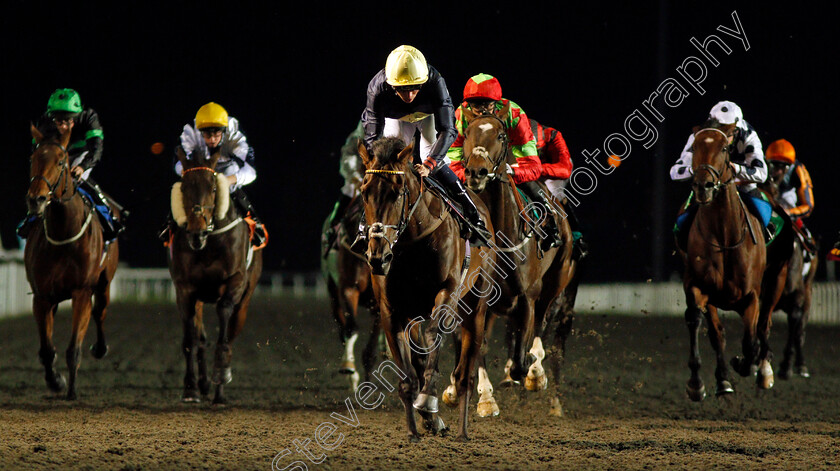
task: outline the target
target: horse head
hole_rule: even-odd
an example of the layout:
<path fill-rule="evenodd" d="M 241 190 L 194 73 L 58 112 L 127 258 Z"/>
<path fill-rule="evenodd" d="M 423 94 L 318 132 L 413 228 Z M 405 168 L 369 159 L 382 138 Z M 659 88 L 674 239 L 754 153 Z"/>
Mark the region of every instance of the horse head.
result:
<path fill-rule="evenodd" d="M 174 184 L 172 190 L 171 206 L 173 217 L 178 225 L 186 229 L 189 246 L 194 250 L 201 250 L 205 247 L 207 238 L 215 227 L 215 221 L 223 219 L 227 213 L 230 206 L 229 184 L 226 176 L 215 171 L 215 166 L 220 156 L 218 151 L 208 158 L 200 151 L 196 151 L 191 158 L 187 159 L 182 147 L 177 149 L 177 156 L 182 165 L 182 181 Z"/>
<path fill-rule="evenodd" d="M 735 173 L 730 164 L 729 153 L 730 140 L 735 130 L 735 125 L 715 125 L 715 123 L 708 123 L 694 133 L 693 153 L 692 162 L 693 177 L 692 186 L 697 203 L 705 205 L 712 202 L 718 194 L 721 189 L 734 180 Z"/>
<path fill-rule="evenodd" d="M 489 181 L 503 177 L 505 173 L 504 165 L 508 155 L 509 145 L 504 122 L 501 117 L 508 115 L 510 105 L 508 104 L 502 109 L 493 114 L 486 114 L 478 115 L 469 108 L 461 108 L 466 120 L 470 123 L 464 133 L 465 137 L 463 148 L 466 186 L 476 193 L 483 191 Z"/>
<path fill-rule="evenodd" d="M 418 182 L 412 175 L 413 170 L 410 165 L 413 146 L 406 146 L 401 139 L 391 137 L 377 140 L 372 146 L 373 157 L 369 155 L 363 143 L 359 145 L 359 153 L 367 169 L 361 188 L 368 234 L 368 249 L 365 256 L 374 275 L 387 275 L 393 260 L 393 247 L 407 223 L 407 215 L 412 183 Z"/>
<path fill-rule="evenodd" d="M 72 193 L 74 188 L 70 177 L 68 155 L 66 149 L 70 139 L 70 132 L 60 135 L 56 130 L 48 135 L 31 124 L 31 133 L 36 145 L 35 149 L 30 158 L 30 183 L 26 198 L 28 212 L 32 215 L 42 215 L 49 201 L 56 199 L 64 200 L 67 193 Z"/>

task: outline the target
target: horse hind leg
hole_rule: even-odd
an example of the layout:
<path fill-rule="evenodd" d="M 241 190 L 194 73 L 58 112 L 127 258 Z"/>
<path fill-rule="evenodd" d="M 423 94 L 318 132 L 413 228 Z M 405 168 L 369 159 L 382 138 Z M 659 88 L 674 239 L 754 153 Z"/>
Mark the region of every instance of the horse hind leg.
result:
<path fill-rule="evenodd" d="M 686 385 L 686 393 L 691 400 L 697 402 L 702 401 L 706 395 L 705 387 L 702 380 L 699 375 L 701 364 L 698 339 L 699 335 L 700 327 L 702 323 L 702 312 L 699 307 L 690 304 L 685 313 L 685 321 L 689 332 L 690 348 L 690 352 L 688 364 L 690 371 L 690 377 Z"/>
<path fill-rule="evenodd" d="M 710 326 L 708 330 L 710 341 L 716 354 L 716 367 L 715 371 L 716 383 L 716 388 L 715 395 L 719 397 L 734 393 L 734 390 L 728 376 L 728 367 L 725 358 L 725 351 L 726 343 L 724 327 L 719 317 L 717 308 L 712 305 L 707 305 L 706 317 Z"/>
<path fill-rule="evenodd" d="M 59 393 L 65 390 L 67 384 L 65 378 L 55 370 L 54 365 L 56 357 L 56 351 L 52 341 L 54 317 L 57 305 L 36 296 L 33 300 L 33 312 L 38 326 L 40 341 L 39 358 L 45 370 L 45 379 L 48 387 L 52 392 Z"/>

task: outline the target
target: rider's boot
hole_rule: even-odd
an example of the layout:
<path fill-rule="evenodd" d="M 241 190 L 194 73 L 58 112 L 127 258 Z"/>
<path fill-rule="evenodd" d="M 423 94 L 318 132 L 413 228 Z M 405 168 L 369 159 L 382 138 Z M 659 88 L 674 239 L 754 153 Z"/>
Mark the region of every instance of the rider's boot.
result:
<path fill-rule="evenodd" d="M 572 258 L 577 261 L 581 260 L 588 255 L 589 251 L 588 244 L 584 239 L 581 230 L 581 224 L 576 214 L 571 205 L 567 204 L 563 204 L 563 210 L 566 214 L 566 218 L 569 223 L 573 236 L 573 245 L 574 243 Z"/>
<path fill-rule="evenodd" d="M 545 250 L 562 245 L 562 239 L 554 215 L 555 211 L 553 207 L 555 203 L 549 201 L 546 192 L 543 191 L 535 181 L 520 183 L 517 187 L 523 190 L 532 201 L 538 202 L 545 208 L 546 214 L 546 224 L 544 228 L 546 235 L 541 244 L 542 249 Z"/>
<path fill-rule="evenodd" d="M 347 208 L 352 199 L 352 198 L 342 193 L 334 207 L 333 211 L 330 216 L 324 236 L 322 257 L 326 257 L 335 244 L 337 237 L 339 224 L 343 219 Z"/>
<path fill-rule="evenodd" d="M 112 241 L 116 239 L 119 234 L 126 229 L 122 222 L 113 216 L 110 204 L 112 200 L 106 196 L 99 186 L 93 180 L 89 179 L 81 181 L 80 186 L 92 199 L 103 231 L 103 239 L 106 241 Z M 115 206 L 120 207 L 116 203 Z"/>
<path fill-rule="evenodd" d="M 350 246 L 350 250 L 355 253 L 361 255 L 367 250 L 368 242 L 366 234 L 365 215 L 363 207 L 361 214 L 360 222 L 359 225 L 355 240 L 354 240 Z"/>
<path fill-rule="evenodd" d="M 261 221 L 254 208 L 244 191 L 240 187 L 231 193 L 231 197 L 237 205 L 237 207 L 242 214 L 254 221 L 255 225 L 254 230 L 254 239 L 251 241 L 253 246 L 260 247 L 264 245 L 267 239 L 267 234 L 264 225 Z"/>
<path fill-rule="evenodd" d="M 470 230 L 471 234 L 462 234 L 463 239 L 469 237 L 470 244 L 477 247 L 484 246 L 488 246 L 492 236 L 481 217 L 477 208 L 462 183 L 450 168 L 446 165 L 440 165 L 432 172 L 431 176 L 435 181 L 440 182 L 448 194 L 452 197 L 460 204 L 463 209 L 465 218 L 470 226 Z"/>

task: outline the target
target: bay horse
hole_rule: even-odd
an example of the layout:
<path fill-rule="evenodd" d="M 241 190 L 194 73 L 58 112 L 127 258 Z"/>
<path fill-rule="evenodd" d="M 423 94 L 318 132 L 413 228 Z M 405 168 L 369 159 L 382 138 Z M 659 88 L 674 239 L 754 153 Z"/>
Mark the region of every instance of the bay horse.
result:
<path fill-rule="evenodd" d="M 534 233 L 541 233 L 540 221 L 563 211 L 559 202 L 554 210 L 535 202 L 524 206 L 513 182 L 505 171 L 506 165 L 512 157 L 505 125 L 502 119 L 510 111 L 507 106 L 493 114 L 478 115 L 468 108 L 463 110 L 469 124 L 464 133 L 464 161 L 466 186 L 477 194 L 488 208 L 498 242 L 504 237 L 506 247 L 496 246 L 497 258 L 505 262 L 497 264 L 503 269 L 494 271 L 494 279 L 501 288 L 501 297 L 488 308 L 489 313 L 508 318 L 508 378 L 502 385 L 525 383 L 525 388 L 532 391 L 546 389 L 548 382 L 542 362 L 547 354 L 542 340 L 549 334 L 550 325 L 555 321 L 559 324 L 556 333 L 563 346 L 571 327 L 571 318 L 556 319 L 571 314 L 560 298 L 576 272 L 577 264 L 572 258 L 572 232 L 566 217 L 560 217 L 557 225 L 563 245 L 544 251 Z M 498 406 L 492 396 L 493 389 L 486 372 L 482 355 L 479 371 L 480 402 L 478 412 L 480 416 L 498 415 Z M 555 387 L 560 377 L 555 374 Z M 541 184 L 546 195 L 549 191 Z M 551 350 L 552 357 L 558 352 Z"/>
<path fill-rule="evenodd" d="M 731 359 L 732 368 L 743 377 L 755 373 L 759 389 L 770 389 L 774 383 L 769 344 L 771 314 L 784 286 L 790 252 L 790 229 L 784 232 L 773 242 L 771 254 L 766 247 L 761 223 L 746 207 L 736 187 L 735 172 L 730 163 L 729 138 L 735 130 L 735 125 L 722 125 L 710 120 L 694 133 L 692 169 L 693 173 L 692 187 L 698 207 L 690 228 L 685 252 L 681 252 L 685 265 L 683 282 L 686 301 L 685 319 L 689 332 L 690 346 L 689 367 L 691 374 L 686 386 L 686 392 L 692 401 L 701 401 L 706 397 L 705 387 L 699 375 L 700 361 L 698 338 L 703 315 L 709 323 L 709 337 L 716 354 L 716 395 L 720 397 L 734 393 L 724 356 L 725 338 L 723 325 L 718 315 L 718 308 L 739 312 L 743 324 L 742 355 Z"/>
<path fill-rule="evenodd" d="M 322 260 L 321 270 L 326 282 L 333 317 L 339 327 L 339 337 L 344 350 L 339 373 L 349 375 L 353 392 L 358 387 L 360 376 L 356 368 L 355 355 L 355 344 L 359 337 L 357 318 L 360 306 L 366 306 L 373 319 L 370 335 L 362 354 L 362 361 L 365 371 L 365 380 L 370 382 L 370 376 L 377 358 L 377 352 L 380 347 L 380 330 L 379 307 L 372 282 L 370 268 L 365 257 L 351 251 L 349 236 L 355 235 L 362 215 L 361 198 L 357 195 L 349 204 L 345 216 L 340 223 L 335 247 Z M 325 220 L 323 229 L 327 230 L 331 217 Z"/>
<path fill-rule="evenodd" d="M 181 182 L 174 183 L 171 194 L 171 211 L 177 226 L 172 232 L 169 247 L 168 266 L 176 291 L 176 299 L 183 327 L 182 350 L 186 360 L 186 369 L 182 402 L 200 402 L 201 397 L 209 394 L 211 381 L 208 377 L 205 356 L 206 335 L 203 322 L 203 308 L 205 303 L 215 303 L 219 326 L 213 366 L 212 383 L 216 385 L 213 404 L 226 404 L 223 386 L 232 380 L 231 365 L 232 352 L 231 343 L 243 328 L 249 304 L 262 270 L 262 252 L 251 247 L 249 227 L 230 200 L 228 178 L 214 170 L 220 155 L 218 152 L 207 158 L 198 151 L 188 160 L 182 148 L 178 148 L 177 155 L 183 169 Z M 195 360 L 198 364 L 198 382 L 196 378 Z"/>
<path fill-rule="evenodd" d="M 81 360 L 81 348 L 91 316 L 97 327 L 97 339 L 90 352 L 97 359 L 103 358 L 108 351 L 103 325 L 110 299 L 110 285 L 117 268 L 119 254 L 118 241 L 106 245 L 103 239 L 101 226 L 92 204 L 87 203 L 77 190 L 70 171 L 67 149 L 71 133 L 57 136 L 57 131 L 48 135 L 31 125 L 31 133 L 36 145 L 30 160 L 30 183 L 26 198 L 29 215 L 39 215 L 42 224 L 34 224 L 27 238 L 24 255 L 26 274 L 33 293 L 33 313 L 37 322 L 40 339 L 39 358 L 44 367 L 47 386 L 52 392 L 62 392 L 66 387 L 66 399 L 77 400 L 77 375 Z M 59 302 L 72 299 L 72 331 L 69 345 L 66 351 L 66 360 L 69 372 L 69 383 L 53 368 L 56 354 L 52 339 L 55 315 Z"/>
<path fill-rule="evenodd" d="M 410 441 L 417 442 L 419 438 L 413 409 L 418 410 L 428 431 L 433 434 L 443 433 L 448 429 L 438 415 L 437 383 L 439 379 L 438 358 L 443 335 L 451 333 L 460 325 L 462 339 L 453 376 L 456 380 L 460 422 L 458 440 L 467 440 L 470 391 L 474 385 L 473 372 L 483 338 L 486 304 L 485 297 L 493 293 L 487 271 L 495 256 L 488 247 L 471 248 L 471 262 L 466 270 L 464 261 L 468 247 L 459 236 L 461 229 L 452 214 L 445 209 L 443 201 L 425 188 L 424 184 L 414 172 L 411 164 L 413 147 L 396 138 L 382 138 L 373 143 L 371 156 L 363 144 L 358 147 L 366 169 L 361 191 L 364 203 L 368 242 L 366 256 L 380 300 L 381 325 L 394 361 L 401 372 L 399 394 L 404 406 Z M 477 200 L 479 210 L 487 221 L 487 209 Z M 420 330 L 423 320 L 429 321 L 428 327 Z"/>
<path fill-rule="evenodd" d="M 783 292 L 776 305 L 776 309 L 786 313 L 788 324 L 788 335 L 783 358 L 779 368 L 779 378 L 788 379 L 795 374 L 806 378 L 811 376 L 806 364 L 803 351 L 805 340 L 805 328 L 809 317 L 811 302 L 813 282 L 819 265 L 819 257 L 813 256 L 806 262 L 806 252 L 804 238 L 809 237 L 801 231 L 795 231 L 794 244 Z M 781 172 L 775 175 L 771 173 L 766 182 L 759 186 L 774 200 L 778 200 L 778 186 L 785 173 Z M 814 252 L 819 253 L 817 243 Z"/>

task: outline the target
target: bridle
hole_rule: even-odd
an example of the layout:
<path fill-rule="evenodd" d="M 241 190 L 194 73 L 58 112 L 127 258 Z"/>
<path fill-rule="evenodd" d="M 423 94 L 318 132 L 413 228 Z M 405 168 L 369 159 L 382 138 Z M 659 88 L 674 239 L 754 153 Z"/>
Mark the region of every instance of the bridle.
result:
<path fill-rule="evenodd" d="M 216 200 L 215 195 L 218 189 L 217 187 L 216 178 L 217 173 L 213 168 L 201 166 L 199 167 L 194 167 L 182 170 L 182 177 L 190 172 L 197 171 L 207 171 L 212 173 L 214 185 L 213 192 L 214 196 L 212 205 L 207 206 L 198 204 L 193 205 L 192 210 L 193 214 L 197 216 L 201 216 L 204 220 L 207 228 L 207 232 L 213 232 L 215 227 L 214 223 L 215 203 Z M 210 217 L 208 218 L 203 212 L 209 210 Z"/>
<path fill-rule="evenodd" d="M 724 181 L 722 180 L 723 174 L 727 168 L 730 168 L 730 156 L 729 145 L 725 144 L 721 150 L 725 155 L 724 169 L 720 171 L 710 164 L 700 164 L 694 172 L 695 174 L 704 170 L 710 173 L 713 179 L 713 184 L 711 188 L 714 195 L 723 187 L 734 182 L 735 176 L 734 171 L 728 180 Z M 696 132 L 694 135 L 696 143 L 696 136 L 701 133 L 707 131 L 712 131 L 722 134 L 727 141 L 730 136 L 719 129 L 715 128 L 705 128 Z M 709 204 L 714 198 L 714 196 L 708 201 L 698 201 L 699 204 Z"/>
<path fill-rule="evenodd" d="M 401 209 L 400 218 L 396 225 L 379 222 L 371 223 L 368 229 L 368 235 L 369 239 L 384 239 L 388 244 L 391 251 L 395 245 L 407 226 L 423 197 L 422 180 L 421 182 L 421 189 L 416 199 L 409 210 L 408 208 L 409 194 L 408 185 L 404 184 L 399 196 Z M 366 174 L 377 175 L 406 175 L 406 171 L 397 170 L 375 169 L 370 169 L 365 172 Z M 385 232 L 388 228 L 395 231 L 392 240 L 388 238 Z"/>
<path fill-rule="evenodd" d="M 71 181 L 69 177 L 69 167 L 67 150 L 64 146 L 57 142 L 43 141 L 36 145 L 36 150 L 47 145 L 57 146 L 61 151 L 63 155 L 58 162 L 60 172 L 55 182 L 50 182 L 44 175 L 36 175 L 30 178 L 30 187 L 36 180 L 43 180 L 46 184 L 49 190 L 48 195 L 50 201 L 57 200 L 62 203 L 71 200 L 74 195 L 65 196 L 68 192 Z M 55 191 L 63 179 L 64 181 L 64 190 L 61 197 L 55 197 Z"/>
<path fill-rule="evenodd" d="M 492 165 L 492 170 L 486 176 L 490 181 L 503 178 L 506 172 L 499 173 L 499 168 L 506 160 L 510 150 L 509 145 L 509 139 L 505 130 L 506 126 L 503 120 L 493 113 L 485 113 L 476 117 L 476 120 L 484 117 L 492 118 L 501 124 L 502 130 L 500 134 L 497 137 L 502 143 L 503 150 L 496 161 L 491 161 Z M 465 168 L 468 166 L 469 160 L 477 148 L 486 149 L 482 146 L 474 147 L 472 152 L 465 158 L 463 164 Z"/>

